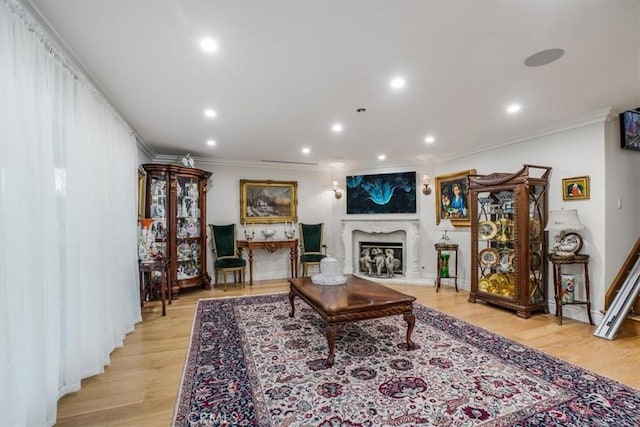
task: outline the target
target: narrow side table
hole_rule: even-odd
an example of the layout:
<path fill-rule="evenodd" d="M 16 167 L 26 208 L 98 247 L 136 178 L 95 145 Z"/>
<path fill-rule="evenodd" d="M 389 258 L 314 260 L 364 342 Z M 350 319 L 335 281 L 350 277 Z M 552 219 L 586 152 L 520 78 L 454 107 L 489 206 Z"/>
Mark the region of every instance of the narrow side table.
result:
<path fill-rule="evenodd" d="M 140 298 L 141 306 L 144 306 L 144 302 L 149 294 L 150 295 L 154 285 L 151 273 L 156 271 L 160 272 L 160 296 L 162 304 L 162 316 L 166 316 L 166 300 L 169 299 L 169 304 L 171 304 L 171 293 L 168 282 L 168 276 L 169 260 L 159 260 L 148 263 L 139 262 L 140 288 Z"/>
<path fill-rule="evenodd" d="M 456 292 L 458 292 L 457 280 L 458 264 L 458 245 L 451 243 L 436 243 L 435 248 L 437 252 L 437 261 L 436 284 L 436 292 L 438 292 L 441 284 L 441 279 L 452 279 L 454 282 Z M 454 253 L 455 261 L 454 266 L 455 268 L 452 275 L 449 265 L 450 255 Z"/>
<path fill-rule="evenodd" d="M 555 293 L 556 311 L 555 315 L 559 318 L 559 324 L 562 325 L 563 319 L 563 311 L 562 307 L 565 305 L 586 305 L 587 313 L 590 325 L 594 325 L 591 314 L 590 289 L 588 266 L 589 255 L 583 254 L 575 254 L 571 256 L 561 256 L 554 254 L 549 254 L 549 260 L 553 265 L 554 275 L 554 287 Z M 561 270 L 563 265 L 572 265 L 570 264 L 583 265 L 585 290 L 586 294 L 586 300 L 584 301 L 562 302 Z"/>

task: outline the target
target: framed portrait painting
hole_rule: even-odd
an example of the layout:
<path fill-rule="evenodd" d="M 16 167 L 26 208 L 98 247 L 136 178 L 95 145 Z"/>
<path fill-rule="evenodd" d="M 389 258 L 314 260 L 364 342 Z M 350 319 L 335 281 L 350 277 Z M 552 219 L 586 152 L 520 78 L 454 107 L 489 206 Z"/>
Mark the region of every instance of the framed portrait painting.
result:
<path fill-rule="evenodd" d="M 468 175 L 477 173 L 475 169 L 472 169 L 435 177 L 436 201 L 436 226 L 442 218 L 449 218 L 454 226 L 470 226 L 470 213 L 469 206 L 470 200 L 466 177 Z"/>
<path fill-rule="evenodd" d="M 266 224 L 288 222 L 297 222 L 297 181 L 278 181 L 266 180 L 262 181 L 244 180 L 240 180 L 240 220 L 242 224 Z"/>
<path fill-rule="evenodd" d="M 580 177 L 563 178 L 562 182 L 563 194 L 563 200 L 585 200 L 590 199 L 589 176 L 584 176 Z"/>

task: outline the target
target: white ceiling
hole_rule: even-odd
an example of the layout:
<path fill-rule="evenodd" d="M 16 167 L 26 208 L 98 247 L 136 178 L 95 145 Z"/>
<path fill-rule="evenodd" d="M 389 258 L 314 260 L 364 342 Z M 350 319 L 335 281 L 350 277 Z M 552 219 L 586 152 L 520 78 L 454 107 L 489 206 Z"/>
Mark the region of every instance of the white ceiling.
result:
<path fill-rule="evenodd" d="M 265 160 L 318 163 L 322 167 L 338 160 L 353 168 L 378 163 L 377 156 L 384 152 L 387 164 L 432 163 L 563 126 L 609 106 L 619 111 L 640 106 L 640 0 L 490 1 L 201 1 L 30 0 L 75 58 L 146 144 L 161 155 L 191 155 L 223 162 L 260 162 Z M 526 67 L 523 61 L 532 54 L 548 48 L 562 48 L 566 53 L 561 59 L 546 66 Z M 205 54 L 198 45 L 204 35 L 216 38 L 221 46 L 217 54 Z M 388 81 L 396 75 L 405 76 L 408 85 L 400 92 L 391 91 Z M 507 103 L 520 102 L 523 110 L 513 117 L 504 113 Z M 339 120 L 346 128 L 341 135 L 332 134 L 330 125 Z M 212 120 L 203 116 L 204 107 L 214 107 L 219 116 Z M 427 133 L 438 138 L 431 146 L 423 142 Z M 209 137 L 217 141 L 215 148 L 205 145 Z M 309 156 L 301 153 L 303 145 L 311 149 Z M 368 110 L 364 113 L 354 111 L 361 106 Z"/>

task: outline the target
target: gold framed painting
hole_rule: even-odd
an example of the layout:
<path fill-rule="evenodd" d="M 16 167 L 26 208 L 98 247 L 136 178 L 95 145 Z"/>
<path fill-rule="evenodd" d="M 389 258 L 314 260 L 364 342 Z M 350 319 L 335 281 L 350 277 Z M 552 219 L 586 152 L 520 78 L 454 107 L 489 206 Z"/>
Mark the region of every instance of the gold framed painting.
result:
<path fill-rule="evenodd" d="M 240 218 L 241 224 L 267 224 L 287 222 L 297 222 L 297 181 L 249 180 L 240 180 Z"/>
<path fill-rule="evenodd" d="M 563 200 L 586 200 L 590 199 L 590 195 L 589 176 L 580 176 L 582 177 L 563 178 L 562 182 Z"/>
<path fill-rule="evenodd" d="M 146 190 L 146 172 L 142 166 L 138 166 L 138 208 L 137 210 L 138 214 L 138 218 L 145 218 Z"/>
<path fill-rule="evenodd" d="M 470 212 L 469 208 L 470 198 L 466 179 L 467 175 L 476 173 L 476 169 L 472 169 L 439 176 L 435 177 L 436 201 L 436 224 L 439 224 L 441 219 L 446 218 L 450 219 L 454 226 L 470 226 Z"/>

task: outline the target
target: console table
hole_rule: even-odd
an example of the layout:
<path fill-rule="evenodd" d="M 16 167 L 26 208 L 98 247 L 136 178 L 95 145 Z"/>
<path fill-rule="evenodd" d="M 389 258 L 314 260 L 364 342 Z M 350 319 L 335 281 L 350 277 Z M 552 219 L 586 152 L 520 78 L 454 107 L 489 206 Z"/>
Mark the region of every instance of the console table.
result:
<path fill-rule="evenodd" d="M 563 305 L 586 305 L 587 313 L 590 325 L 594 325 L 591 315 L 590 288 L 588 265 L 589 255 L 583 254 L 575 254 L 571 256 L 562 256 L 554 254 L 549 254 L 549 261 L 553 264 L 554 274 L 554 282 L 556 309 L 556 314 L 559 318 L 559 324 L 562 325 L 563 317 L 562 309 Z M 584 277 L 584 281 L 586 296 L 585 301 L 562 302 L 561 269 L 562 265 L 574 264 L 583 265 Z"/>
<path fill-rule="evenodd" d="M 141 308 L 144 304 L 144 302 L 151 293 L 155 285 L 151 276 L 151 272 L 160 272 L 160 296 L 162 304 L 162 316 L 166 316 L 166 300 L 169 299 L 169 304 L 171 304 L 171 292 L 169 288 L 168 277 L 168 273 L 170 260 L 166 259 L 161 261 L 157 260 L 149 263 L 145 263 L 139 262 L 140 288 L 140 294 Z"/>
<path fill-rule="evenodd" d="M 252 285 L 253 267 L 253 249 L 265 249 L 269 254 L 283 248 L 290 248 L 290 261 L 291 277 L 293 278 L 297 277 L 298 251 L 298 239 L 292 239 L 288 240 L 237 240 L 238 256 L 242 258 L 243 249 L 248 248 L 249 272 L 249 284 Z"/>

